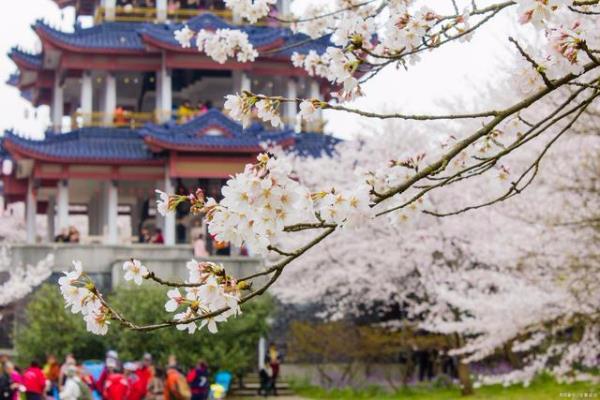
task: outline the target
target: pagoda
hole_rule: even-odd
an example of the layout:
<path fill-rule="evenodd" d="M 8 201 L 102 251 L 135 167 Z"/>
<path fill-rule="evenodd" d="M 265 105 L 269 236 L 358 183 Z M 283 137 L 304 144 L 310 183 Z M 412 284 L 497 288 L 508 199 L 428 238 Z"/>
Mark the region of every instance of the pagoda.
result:
<path fill-rule="evenodd" d="M 257 123 L 246 129 L 222 113 L 225 95 L 248 90 L 269 95 L 283 93 L 290 97 L 328 98 L 330 87 L 326 81 L 309 77 L 304 70 L 292 66 L 290 59 L 291 53 L 324 52 L 330 42 L 328 37 L 314 40 L 269 20 L 245 26 L 238 17 L 228 12 L 220 0 L 133 0 L 54 0 L 59 7 L 75 7 L 77 16 L 94 22 L 85 28 L 76 23 L 72 31 L 60 31 L 39 20 L 32 27 L 42 44 L 39 54 L 14 47 L 9 55 L 19 69 L 9 80 L 33 106 L 48 105 L 51 111 L 51 125 L 42 140 L 33 140 L 8 130 L 0 142 L 0 158 L 13 161 L 11 170 L 3 169 L 3 195 L 7 204 L 24 200 L 26 204 L 27 241 L 34 244 L 42 234 L 36 231 L 36 214 L 46 214 L 50 231 L 44 236 L 50 241 L 70 224 L 69 217 L 75 213 L 88 215 L 89 235 L 108 245 L 124 243 L 117 226 L 118 215 L 129 215 L 134 238 L 147 223 L 161 228 L 166 246 L 190 241 L 180 231 L 189 228 L 191 221 L 175 214 L 162 218 L 154 211 L 154 189 L 183 193 L 201 186 L 209 195 L 218 196 L 225 180 L 254 160 L 264 143 L 271 143 L 307 156 L 317 156 L 331 152 L 338 140 L 321 132 L 322 125 L 297 127 L 295 104 L 284 105 L 285 128 L 277 130 Z M 174 38 L 174 32 L 185 25 L 194 30 L 238 29 L 245 32 L 260 55 L 254 63 L 241 63 L 231 60 L 221 65 L 193 48 L 182 48 Z M 288 13 L 288 1 L 282 0 L 274 12 Z"/>

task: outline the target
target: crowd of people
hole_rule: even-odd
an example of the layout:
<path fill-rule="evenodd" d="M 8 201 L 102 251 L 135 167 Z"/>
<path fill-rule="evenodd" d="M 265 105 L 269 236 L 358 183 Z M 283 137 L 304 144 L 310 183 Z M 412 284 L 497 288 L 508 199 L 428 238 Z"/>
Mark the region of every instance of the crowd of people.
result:
<path fill-rule="evenodd" d="M 217 399 L 224 391 L 214 387 L 211 393 L 208 364 L 201 360 L 185 374 L 180 368 L 174 355 L 169 357 L 166 369 L 156 367 L 150 354 L 144 354 L 142 360 L 122 362 L 115 350 L 107 352 L 104 364 L 95 364 L 103 369 L 94 371 L 94 367 L 89 364 L 78 364 L 74 356 L 70 354 L 66 356 L 62 365 L 55 356 L 50 355 L 43 366 L 37 361 L 32 361 L 27 368 L 21 369 L 12 362 L 7 355 L 0 356 L 0 400 L 89 400 L 93 399 L 114 400 L 197 400 Z"/>
<path fill-rule="evenodd" d="M 208 101 L 199 101 L 194 107 L 190 100 L 184 100 L 178 108 L 176 112 L 177 122 L 181 124 L 189 121 L 194 118 L 199 116 L 205 113 L 213 107 L 212 102 Z"/>

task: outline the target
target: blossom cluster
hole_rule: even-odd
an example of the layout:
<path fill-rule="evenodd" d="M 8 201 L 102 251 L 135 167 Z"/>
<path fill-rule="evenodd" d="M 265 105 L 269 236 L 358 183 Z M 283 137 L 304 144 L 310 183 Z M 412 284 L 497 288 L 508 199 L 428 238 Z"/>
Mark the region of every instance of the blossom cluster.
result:
<path fill-rule="evenodd" d="M 247 287 L 246 282 L 238 282 L 226 274 L 223 266 L 206 262 L 200 263 L 193 260 L 186 264 L 189 275 L 183 287 L 186 295 L 182 295 L 179 288 L 173 288 L 167 292 L 168 299 L 165 305 L 165 310 L 169 312 L 181 311 L 174 315 L 173 324 L 180 330 L 187 330 L 190 334 L 195 332 L 198 328 L 198 322 L 200 330 L 206 326 L 211 333 L 217 333 L 217 322 L 225 322 L 230 316 L 236 316 L 241 313 L 240 305 L 241 291 Z M 86 323 L 88 331 L 100 335 L 105 335 L 108 331 L 113 312 L 103 300 L 92 281 L 83 273 L 82 264 L 78 261 L 73 261 L 74 269 L 64 274 L 59 280 L 59 286 L 67 307 L 75 314 L 81 313 Z M 151 279 L 150 271 L 138 260 L 130 259 L 123 264 L 123 276 L 126 281 L 131 281 L 137 285 L 141 285 L 144 279 Z"/>
<path fill-rule="evenodd" d="M 362 61 L 352 53 L 343 51 L 342 49 L 335 47 L 329 47 L 325 53 L 319 55 L 316 51 L 312 50 L 306 55 L 294 52 L 292 56 L 292 62 L 294 66 L 305 69 L 310 76 L 322 77 L 337 85 L 341 85 L 343 91 L 336 97 L 346 100 L 350 100 L 360 96 L 361 94 L 359 82 L 355 74 Z"/>
<path fill-rule="evenodd" d="M 64 276 L 59 279 L 58 283 L 67 308 L 70 308 L 71 312 L 75 314 L 81 313 L 86 323 L 87 330 L 98 335 L 107 335 L 111 317 L 108 309 L 102 302 L 93 283 L 83 272 L 82 262 L 78 261 L 73 261 L 74 269 L 68 272 L 64 272 Z"/>
<path fill-rule="evenodd" d="M 196 32 L 192 31 L 188 26 L 184 26 L 183 28 L 175 32 L 175 39 L 179 42 L 182 47 L 187 48 L 191 47 L 191 41 L 195 38 L 198 51 L 203 52 L 218 63 L 223 64 L 230 58 L 236 58 L 237 61 L 243 63 L 254 61 L 258 56 L 258 52 L 252 45 L 249 40 L 247 33 L 240 30 L 223 29 L 219 29 L 215 31 L 203 30 Z"/>
<path fill-rule="evenodd" d="M 267 16 L 269 14 L 271 6 L 276 4 L 278 0 L 225 0 L 226 6 L 234 11 L 235 14 L 247 20 L 251 23 L 255 23 L 260 19 Z"/>
<path fill-rule="evenodd" d="M 186 266 L 189 272 L 188 284 L 195 284 L 199 286 L 184 287 L 184 295 L 179 288 L 173 288 L 167 292 L 168 300 L 165 305 L 165 310 L 169 312 L 181 311 L 174 316 L 174 321 L 182 321 L 175 326 L 180 330 L 186 330 L 191 334 L 206 326 L 209 332 L 218 333 L 217 323 L 225 322 L 228 318 L 238 316 L 241 312 L 239 304 L 241 296 L 241 288 L 244 284 L 239 284 L 232 278 L 227 276 L 223 267 L 212 263 L 204 262 L 200 263 L 192 259 Z"/>
<path fill-rule="evenodd" d="M 252 123 L 254 116 L 265 122 L 269 122 L 274 127 L 283 127 L 283 123 L 280 110 L 282 102 L 278 99 L 272 99 L 262 95 L 254 95 L 246 92 L 241 94 L 227 95 L 224 108 L 230 117 L 241 122 L 245 129 Z M 326 103 L 317 99 L 311 99 L 309 100 L 302 100 L 299 105 L 299 117 L 307 121 L 312 121 L 318 118 L 318 110 L 326 107 Z M 287 101 L 293 102 L 297 102 L 297 99 L 287 99 Z"/>

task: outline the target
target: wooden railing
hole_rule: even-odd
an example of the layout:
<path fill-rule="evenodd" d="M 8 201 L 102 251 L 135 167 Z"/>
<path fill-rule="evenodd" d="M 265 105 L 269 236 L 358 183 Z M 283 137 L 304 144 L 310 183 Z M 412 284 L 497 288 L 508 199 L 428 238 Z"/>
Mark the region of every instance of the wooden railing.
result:
<path fill-rule="evenodd" d="M 118 6 L 114 10 L 114 18 L 111 18 L 111 21 L 120 22 L 156 22 L 158 19 L 158 12 L 157 8 Z M 173 22 L 183 22 L 188 20 L 193 17 L 200 15 L 209 13 L 217 16 L 230 23 L 235 23 L 232 12 L 226 9 L 178 9 L 174 10 L 167 10 L 167 20 Z M 101 6 L 96 9 L 95 18 L 95 23 L 100 23 L 106 21 L 106 8 Z M 267 20 L 257 21 L 256 25 L 270 25 Z"/>
<path fill-rule="evenodd" d="M 184 124 L 199 115 L 181 115 L 177 112 L 166 112 L 166 115 L 159 112 L 143 112 L 119 111 L 114 113 L 96 112 L 87 113 L 77 112 L 71 115 L 71 129 L 73 130 L 85 127 L 107 127 L 136 129 L 141 127 L 148 123 L 159 123 L 169 119 L 178 124 Z M 321 133 L 324 131 L 325 121 L 321 119 L 313 121 L 302 121 L 300 131 L 307 131 Z M 298 120 L 284 117 L 282 119 L 286 126 L 297 127 Z M 271 125 L 262 121 L 255 117 L 252 121 L 260 123 L 268 129 L 272 129 Z"/>
<path fill-rule="evenodd" d="M 106 127 L 129 128 L 133 129 L 141 127 L 147 123 L 156 123 L 158 120 L 156 112 L 138 112 L 124 111 L 122 112 L 107 113 L 101 112 L 94 112 L 88 113 L 76 112 L 71 117 L 71 121 L 72 129 L 76 129 L 84 127 Z"/>

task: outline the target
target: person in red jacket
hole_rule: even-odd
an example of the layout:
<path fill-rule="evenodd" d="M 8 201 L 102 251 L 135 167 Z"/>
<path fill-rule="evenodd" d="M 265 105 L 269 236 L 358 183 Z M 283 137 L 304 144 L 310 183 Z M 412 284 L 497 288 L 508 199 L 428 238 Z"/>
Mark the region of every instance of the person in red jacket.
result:
<path fill-rule="evenodd" d="M 105 400 L 124 400 L 128 399 L 130 394 L 131 388 L 128 380 L 123 374 L 119 373 L 117 369 L 109 371 L 108 376 L 104 385 L 104 389 L 101 397 Z"/>
<path fill-rule="evenodd" d="M 142 383 L 140 384 L 144 389 L 143 393 L 143 397 L 146 397 L 151 382 L 154 378 L 156 374 L 155 367 L 154 369 L 152 355 L 146 352 L 143 357 L 142 364 L 136 371 L 136 375 L 138 376 Z"/>
<path fill-rule="evenodd" d="M 129 392 L 126 400 L 142 400 L 147 392 L 144 380 L 143 382 L 136 373 L 138 366 L 136 363 L 131 362 L 127 362 L 124 366 L 124 377 L 128 380 L 129 388 Z"/>
<path fill-rule="evenodd" d="M 33 361 L 23 375 L 23 384 L 25 388 L 26 392 L 26 400 L 42 400 L 45 391 L 46 385 L 46 380 L 45 376 L 40 368 L 40 364 L 35 361 Z"/>
<path fill-rule="evenodd" d="M 95 383 L 95 390 L 100 394 L 102 394 L 104 390 L 106 379 L 107 379 L 111 369 L 114 370 L 119 366 L 118 356 L 117 352 L 113 350 L 109 350 L 106 354 L 106 358 L 105 365 L 98 380 Z"/>

